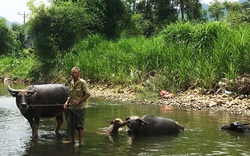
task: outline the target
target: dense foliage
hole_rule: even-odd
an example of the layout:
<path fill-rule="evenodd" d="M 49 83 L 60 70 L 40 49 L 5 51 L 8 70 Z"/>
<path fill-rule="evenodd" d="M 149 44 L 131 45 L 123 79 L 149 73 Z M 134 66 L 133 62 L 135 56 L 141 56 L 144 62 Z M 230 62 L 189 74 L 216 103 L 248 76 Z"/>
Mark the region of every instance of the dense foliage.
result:
<path fill-rule="evenodd" d="M 6 22 L 5 20 L 0 18 L 0 34 L 1 38 L 0 43 L 0 48 L 1 46 L 0 53 L 1 55 L 9 53 L 11 53 L 13 44 L 13 38 L 10 36 L 12 35 L 10 29 L 7 27 Z"/>
<path fill-rule="evenodd" d="M 50 6 L 41 5 L 36 8 L 31 0 L 29 6 L 32 12 L 29 22 L 25 25 L 25 31 L 14 25 L 9 29 L 0 19 L 0 31 L 5 39 L 0 40 L 2 48 L 1 55 L 6 54 L 10 56 L 0 57 L 0 71 L 3 76 L 9 76 L 13 78 L 31 78 L 35 81 L 44 82 L 64 82 L 73 66 L 78 66 L 82 69 L 83 77 L 97 83 L 107 83 L 112 85 L 137 86 L 133 89 L 140 92 L 139 86 L 143 86 L 150 91 L 157 91 L 164 89 L 176 91 L 185 90 L 191 87 L 200 87 L 204 89 L 216 88 L 216 83 L 223 78 L 234 80 L 240 75 L 250 71 L 249 63 L 250 57 L 248 53 L 250 49 L 249 43 L 250 33 L 248 3 L 237 5 L 233 3 L 220 3 L 216 0 L 209 9 L 216 20 L 222 19 L 226 21 L 214 22 L 204 22 L 204 18 L 200 8 L 200 3 L 196 0 L 180 1 L 151 1 L 95 0 L 91 1 L 53 0 Z M 222 18 L 221 9 L 217 3 L 227 10 L 230 17 Z M 32 45 L 31 49 L 22 49 L 27 41 Z M 178 19 L 184 14 L 187 19 Z M 24 40 L 24 32 L 28 39 Z"/>
<path fill-rule="evenodd" d="M 49 68 L 53 68 L 58 62 L 54 59 L 61 56 L 64 56 L 67 51 L 76 43 L 80 41 L 83 37 L 92 32 L 90 27 L 93 26 L 98 25 L 99 22 L 95 15 L 91 14 L 87 14 L 86 8 L 83 6 L 86 5 L 81 3 L 82 7 L 80 7 L 74 3 L 59 3 L 56 5 L 52 5 L 50 8 L 46 9 L 44 5 L 37 8 L 32 7 L 34 12 L 35 12 L 30 20 L 30 35 L 34 40 L 34 44 L 36 55 L 40 61 L 44 64 L 44 68 L 48 69 Z"/>
<path fill-rule="evenodd" d="M 1 35 L 0 44 L 0 55 L 16 55 L 14 56 L 20 55 L 20 53 L 24 47 L 24 34 L 21 26 L 17 25 L 18 24 L 13 24 L 11 28 L 9 28 L 6 24 L 6 20 L 2 18 L 0 18 L 0 37 Z"/>
<path fill-rule="evenodd" d="M 191 87 L 199 87 L 204 89 L 217 88 L 216 83 L 223 78 L 234 80 L 240 75 L 245 73 L 249 73 L 250 69 L 248 63 L 250 59 L 249 53 L 250 49 L 250 26 L 242 26 L 238 28 L 231 27 L 228 23 L 215 22 L 204 24 L 200 24 L 184 23 L 172 24 L 167 27 L 158 35 L 154 37 L 148 38 L 141 36 L 130 38 L 122 38 L 118 41 L 109 41 L 104 39 L 99 35 L 90 35 L 84 40 L 75 45 L 61 60 L 57 60 L 59 65 L 51 69 L 53 71 L 46 75 L 39 75 L 39 77 L 34 77 L 34 80 L 42 80 L 46 82 L 53 80 L 57 82 L 65 82 L 70 70 L 74 66 L 80 66 L 84 79 L 88 79 L 92 82 L 107 83 L 115 85 L 136 86 L 133 90 L 140 91 L 137 87 L 143 85 L 150 91 L 157 92 L 162 89 L 165 89 L 174 91 L 185 90 Z M 35 65 L 36 62 L 32 61 L 30 65 L 37 70 L 38 73 L 41 72 L 40 67 Z M 18 66 L 10 66 L 10 71 L 17 68 L 22 68 L 22 65 L 28 65 L 20 63 Z M 137 71 L 142 71 L 139 75 Z"/>
<path fill-rule="evenodd" d="M 248 73 L 250 69 L 247 64 L 250 60 L 248 53 L 250 46 L 248 46 L 250 31 L 250 27 L 242 27 L 238 30 L 231 27 L 226 23 L 214 23 L 202 24 L 182 23 L 169 25 L 160 35 L 152 38 L 139 37 L 127 39 L 121 39 L 117 42 L 104 41 L 100 36 L 92 36 L 76 45 L 70 53 L 68 53 L 64 60 L 66 71 L 75 64 L 84 69 L 84 75 L 89 78 L 99 82 L 110 82 L 116 84 L 130 84 L 140 80 L 135 76 L 136 70 L 141 70 L 144 78 L 152 71 L 156 71 L 158 75 L 153 83 L 159 83 L 158 90 L 161 87 L 186 89 L 191 86 L 198 86 L 206 88 L 212 88 L 214 84 L 224 77 L 234 80 L 239 74 Z"/>

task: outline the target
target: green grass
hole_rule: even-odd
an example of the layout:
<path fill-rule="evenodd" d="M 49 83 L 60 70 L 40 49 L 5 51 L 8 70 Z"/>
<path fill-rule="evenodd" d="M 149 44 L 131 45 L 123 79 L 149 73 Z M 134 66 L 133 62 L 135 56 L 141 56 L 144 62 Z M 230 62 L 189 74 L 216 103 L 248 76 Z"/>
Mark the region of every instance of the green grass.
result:
<path fill-rule="evenodd" d="M 108 41 L 97 35 L 92 35 L 75 45 L 65 56 L 56 58 L 54 68 L 48 71 L 53 71 L 48 75 L 42 75 L 41 64 L 36 65 L 37 63 L 33 57 L 15 59 L 10 57 L 4 57 L 0 58 L 0 71 L 3 75 L 22 78 L 32 76 L 37 78 L 38 74 L 48 81 L 57 77 L 56 80 L 64 80 L 58 77 L 69 77 L 72 66 L 79 66 L 83 77 L 97 83 L 107 83 L 113 85 L 132 86 L 136 92 L 144 92 L 141 88 L 145 89 L 145 94 L 149 96 L 150 92 L 158 93 L 162 89 L 175 92 L 175 91 L 186 90 L 190 87 L 197 87 L 207 89 L 213 88 L 215 83 L 224 78 L 235 80 L 239 74 L 249 73 L 250 69 L 249 63 L 250 59 L 249 53 L 250 49 L 250 26 L 231 27 L 228 23 L 216 22 L 203 24 L 183 23 L 173 24 L 168 26 L 159 34 L 150 38 L 139 36 L 132 38 L 122 38 L 117 41 Z M 149 74 L 153 71 L 156 71 L 154 78 L 149 78 Z M 142 70 L 141 77 L 135 74 L 136 70 Z M 146 87 L 137 86 L 139 83 Z M 28 61 L 25 64 L 24 60 Z"/>
<path fill-rule="evenodd" d="M 0 57 L 0 72 L 2 73 L 2 77 L 9 77 L 15 79 L 20 79 L 29 78 L 29 74 L 32 69 L 36 67 L 36 64 L 34 59 L 30 57 L 23 57 L 19 58 L 11 57 Z"/>

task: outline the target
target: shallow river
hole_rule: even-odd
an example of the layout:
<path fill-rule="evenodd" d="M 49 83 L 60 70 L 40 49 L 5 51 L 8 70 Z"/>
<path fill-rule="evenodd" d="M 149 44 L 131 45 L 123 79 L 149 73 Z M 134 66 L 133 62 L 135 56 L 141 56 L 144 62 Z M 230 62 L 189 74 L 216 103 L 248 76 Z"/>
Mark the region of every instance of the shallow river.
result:
<path fill-rule="evenodd" d="M 99 99 L 90 99 L 90 106 L 86 111 L 84 137 L 82 146 L 75 146 L 68 144 L 64 144 L 63 141 L 67 140 L 66 127 L 65 121 L 60 131 L 63 137 L 57 138 L 54 133 L 55 118 L 47 119 L 42 119 L 40 124 L 38 140 L 34 141 L 31 137 L 31 129 L 28 122 L 20 113 L 15 104 L 15 98 L 11 96 L 7 91 L 7 86 L 0 83 L 0 155 L 59 155 L 113 155 L 144 156 L 148 155 L 152 156 L 167 155 L 250 155 L 250 134 L 246 134 L 227 132 L 220 130 L 221 125 L 234 121 L 249 122 L 249 117 L 234 116 L 226 113 L 215 113 L 207 111 L 194 110 L 184 109 L 166 106 L 142 105 L 121 102 L 107 101 Z M 136 138 L 132 141 L 127 139 L 125 127 L 120 131 L 117 139 L 113 140 L 106 135 L 105 131 L 109 125 L 107 121 L 118 117 L 124 120 L 126 118 L 133 115 L 144 116 L 142 115 L 149 114 L 171 118 L 177 121 L 185 127 L 185 131 L 176 136 L 168 136 Z M 26 86 L 17 85 L 12 88 L 23 88 Z"/>

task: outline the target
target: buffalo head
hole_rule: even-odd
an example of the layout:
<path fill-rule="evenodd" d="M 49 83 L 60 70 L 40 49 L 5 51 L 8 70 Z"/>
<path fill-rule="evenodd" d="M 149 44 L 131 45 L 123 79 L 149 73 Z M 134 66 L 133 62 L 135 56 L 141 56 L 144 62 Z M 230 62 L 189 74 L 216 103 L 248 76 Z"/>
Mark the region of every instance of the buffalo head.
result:
<path fill-rule="evenodd" d="M 28 102 L 28 97 L 34 94 L 35 93 L 35 89 L 33 87 L 31 90 L 25 89 L 14 89 L 9 86 L 11 85 L 8 85 L 8 90 L 10 94 L 14 97 L 16 97 L 16 102 L 19 109 L 23 112 L 27 111 L 28 107 L 29 109 Z"/>
<path fill-rule="evenodd" d="M 133 117 L 126 118 L 126 124 L 128 128 L 127 130 L 128 134 L 138 134 L 141 128 L 142 127 L 148 124 L 143 120 L 137 116 L 131 116 Z"/>
<path fill-rule="evenodd" d="M 226 130 L 239 132 L 243 133 L 248 132 L 250 132 L 250 128 L 245 125 L 249 125 L 249 123 L 245 124 L 241 123 L 237 121 L 234 122 L 230 123 L 231 124 L 224 125 L 220 128 L 223 130 Z"/>

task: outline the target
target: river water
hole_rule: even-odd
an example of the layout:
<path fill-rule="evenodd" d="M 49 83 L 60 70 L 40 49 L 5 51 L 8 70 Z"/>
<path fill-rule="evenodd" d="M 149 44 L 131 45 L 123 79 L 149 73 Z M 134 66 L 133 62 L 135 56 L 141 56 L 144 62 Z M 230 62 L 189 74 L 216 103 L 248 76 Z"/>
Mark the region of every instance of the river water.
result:
<path fill-rule="evenodd" d="M 60 131 L 62 135 L 59 139 L 54 135 L 55 119 L 41 119 L 39 130 L 39 136 L 37 140 L 32 140 L 31 135 L 31 129 L 28 122 L 20 113 L 15 104 L 15 98 L 11 96 L 7 91 L 7 86 L 0 83 L 0 156 L 15 155 L 19 156 L 22 155 L 82 155 L 88 156 L 97 155 L 107 156 L 111 155 L 130 156 L 189 155 L 241 155 L 245 156 L 250 155 L 250 134 L 244 134 L 233 132 L 220 131 L 221 125 L 234 121 L 249 122 L 249 117 L 245 117 L 230 115 L 226 113 L 215 113 L 210 111 L 206 111 L 185 109 L 167 106 L 146 105 L 142 105 L 113 101 L 107 101 L 100 99 L 90 99 L 90 106 L 86 111 L 84 137 L 82 146 L 75 146 L 63 143 L 63 141 L 68 139 L 66 132 L 66 123 L 64 122 Z M 126 118 L 133 115 L 142 116 L 146 114 L 151 114 L 171 118 L 177 121 L 186 128 L 184 132 L 174 136 L 167 136 L 145 137 L 134 138 L 132 141 L 127 138 L 125 127 L 120 130 L 119 135 L 117 139 L 111 139 L 105 132 L 108 126 L 107 120 L 112 120 L 118 117 L 124 120 Z M 13 85 L 12 88 L 24 88 L 24 85 Z"/>

